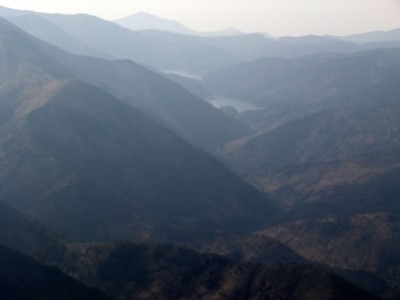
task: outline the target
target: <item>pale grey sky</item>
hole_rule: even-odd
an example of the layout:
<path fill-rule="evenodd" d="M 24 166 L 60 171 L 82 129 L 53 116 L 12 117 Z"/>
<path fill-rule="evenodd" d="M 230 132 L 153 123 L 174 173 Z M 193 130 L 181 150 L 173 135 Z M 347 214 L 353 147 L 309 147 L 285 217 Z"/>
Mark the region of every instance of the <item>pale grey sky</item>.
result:
<path fill-rule="evenodd" d="M 0 5 L 8 7 L 46 12 L 73 13 L 86 13 L 98 16 L 110 20 L 123 17 L 141 11 L 145 11 L 164 18 L 174 19 L 196 30 L 203 31 L 209 31 L 221 29 L 227 27 L 235 27 L 247 32 L 261 31 L 270 33 L 276 36 L 315 34 L 321 34 L 341 35 L 378 30 L 387 30 L 400 27 L 400 0 L 64 0 L 0 0 Z"/>

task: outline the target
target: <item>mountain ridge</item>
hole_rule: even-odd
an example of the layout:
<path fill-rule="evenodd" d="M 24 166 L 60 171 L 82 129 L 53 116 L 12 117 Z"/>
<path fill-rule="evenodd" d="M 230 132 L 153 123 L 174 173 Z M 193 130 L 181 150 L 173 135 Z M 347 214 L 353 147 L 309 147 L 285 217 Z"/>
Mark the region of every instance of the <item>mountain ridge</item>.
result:
<path fill-rule="evenodd" d="M 132 243 L 120 243 L 112 245 L 73 245 L 74 249 L 80 254 L 72 258 L 85 261 L 89 270 L 94 268 L 96 276 L 85 275 L 85 271 L 72 269 L 69 271 L 78 273 L 84 281 L 91 281 L 109 295 L 125 296 L 134 294 L 138 299 L 185 299 L 189 298 L 194 299 L 284 299 L 360 299 L 378 299 L 380 298 L 362 291 L 333 274 L 311 266 L 296 264 L 281 264 L 265 267 L 261 265 L 245 263 L 238 264 L 225 257 L 207 254 L 199 255 L 187 248 L 168 245 L 140 245 Z M 171 263 L 176 267 L 172 270 L 165 267 Z M 94 253 L 101 253 L 97 258 Z M 284 282 L 279 278 L 285 278 Z"/>
<path fill-rule="evenodd" d="M 174 298 L 183 299 L 189 296 L 193 299 L 207 299 L 211 297 L 218 299 L 266 299 L 282 299 L 283 296 L 296 295 L 296 299 L 308 299 L 313 295 L 318 295 L 323 287 L 325 297 L 340 294 L 340 299 L 357 299 L 361 297 L 365 299 L 381 299 L 363 291 L 326 270 L 314 267 L 305 263 L 291 264 L 275 264 L 271 260 L 267 267 L 255 263 L 237 262 L 225 257 L 208 253 L 201 254 L 183 246 L 165 244 L 120 242 L 114 243 L 84 244 L 70 243 L 50 234 L 43 226 L 0 203 L 0 216 L 7 215 L 6 219 L 0 219 L 0 223 L 4 225 L 0 229 L 0 243 L 16 246 L 20 240 L 24 244 L 17 247 L 20 251 L 31 254 L 42 262 L 52 264 L 53 281 L 61 276 L 67 277 L 53 267 L 58 266 L 64 273 L 92 287 L 96 287 L 113 299 L 135 295 L 139 299 L 161 299 Z M 0 264 L 4 270 L 4 258 L 6 262 L 6 269 L 11 268 L 6 281 L 2 283 L 1 294 L 8 291 L 10 281 L 17 282 L 13 276 L 28 278 L 33 270 L 36 270 L 36 278 L 29 279 L 30 285 L 25 284 L 18 289 L 20 294 L 27 290 L 35 294 L 42 277 L 37 275 L 50 270 L 47 266 L 42 266 L 25 256 L 15 253 L 19 258 L 15 261 L 5 254 L 0 245 Z M 49 261 L 46 255 L 37 256 L 32 249 L 40 245 L 44 247 L 43 253 L 51 253 L 57 259 Z M 46 279 L 47 286 L 40 288 L 42 295 L 55 287 Z M 62 243 L 64 248 L 54 248 L 50 245 L 55 241 Z M 70 287 L 71 282 L 58 289 L 59 293 L 64 292 L 66 286 Z M 21 266 L 25 271 L 23 275 L 19 273 Z M 24 238 L 28 233 L 33 239 Z M 283 255 L 284 247 L 279 250 Z"/>
<path fill-rule="evenodd" d="M 111 300 L 109 298 L 97 290 L 89 287 L 74 279 L 64 274 L 58 268 L 42 265 L 31 258 L 2 245 L 0 245 L 0 266 L 1 270 L 0 275 L 0 297 L 9 300 L 30 299 L 34 300 L 57 299 L 63 300 L 72 299 L 88 299 Z"/>
<path fill-rule="evenodd" d="M 114 22 L 131 30 L 135 31 L 139 31 L 149 29 L 157 29 L 162 30 L 184 34 L 196 34 L 196 31 L 192 30 L 181 23 L 176 21 L 163 18 L 141 11 L 140 12 L 118 19 L 114 20 Z"/>
<path fill-rule="evenodd" d="M 14 32 L 16 28 L 6 21 L 2 22 L 2 28 L 9 35 L 15 35 L 12 51 L 18 52 L 25 51 L 27 57 L 36 56 L 35 60 L 42 56 L 40 65 L 35 65 L 35 68 L 44 68 L 53 75 L 61 79 L 75 78 L 88 82 L 105 90 L 120 99 L 143 111 L 200 148 L 205 149 L 210 152 L 215 151 L 217 147 L 231 139 L 249 132 L 248 128 L 237 121 L 230 118 L 202 100 L 194 96 L 180 86 L 149 70 L 131 61 L 108 61 L 96 58 L 83 57 L 69 54 L 26 35 L 23 31 Z M 12 61 L 10 52 L 8 60 Z M 20 61 L 27 60 L 23 56 Z M 8 51 L 5 47 L 3 51 Z"/>

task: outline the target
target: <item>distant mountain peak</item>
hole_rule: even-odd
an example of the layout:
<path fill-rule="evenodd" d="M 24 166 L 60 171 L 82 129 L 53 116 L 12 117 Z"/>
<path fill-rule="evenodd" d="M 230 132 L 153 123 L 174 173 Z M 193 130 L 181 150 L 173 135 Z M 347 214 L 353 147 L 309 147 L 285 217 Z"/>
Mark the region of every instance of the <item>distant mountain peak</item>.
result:
<path fill-rule="evenodd" d="M 196 34 L 196 32 L 175 20 L 165 19 L 151 14 L 144 11 L 139 11 L 139 12 L 123 18 L 113 21 L 116 23 L 131 30 L 136 31 L 151 29 L 155 29 L 177 33 L 184 34 Z"/>
<path fill-rule="evenodd" d="M 145 11 L 140 11 L 135 14 L 130 15 L 133 16 L 143 16 L 155 18 L 159 19 L 163 19 L 163 18 L 156 16 Z"/>
<path fill-rule="evenodd" d="M 400 28 L 396 28 L 391 30 L 385 31 L 375 31 L 356 34 L 349 35 L 347 36 L 341 37 L 342 39 L 347 40 L 358 43 L 375 43 L 389 41 L 399 41 L 400 39 Z"/>

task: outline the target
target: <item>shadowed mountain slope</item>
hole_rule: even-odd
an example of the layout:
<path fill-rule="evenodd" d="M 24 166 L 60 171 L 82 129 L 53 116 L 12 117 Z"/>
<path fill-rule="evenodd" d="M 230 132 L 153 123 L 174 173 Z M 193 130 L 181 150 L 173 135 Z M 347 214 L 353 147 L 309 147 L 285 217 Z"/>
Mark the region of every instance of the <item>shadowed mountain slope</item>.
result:
<path fill-rule="evenodd" d="M 42 40 L 50 43 L 64 50 L 74 54 L 104 58 L 110 59 L 112 57 L 91 48 L 82 41 L 70 35 L 64 30 L 38 14 L 24 14 L 24 15 L 13 17 L 7 17 L 11 22 L 30 34 Z"/>
<path fill-rule="evenodd" d="M 60 79 L 71 78 L 78 78 L 106 90 L 122 100 L 142 110 L 198 147 L 212 151 L 219 146 L 233 139 L 249 133 L 249 129 L 232 119 L 202 100 L 194 96 L 184 89 L 161 76 L 152 72 L 141 66 L 129 61 L 120 61 L 112 62 L 99 59 L 71 55 L 32 38 L 19 31 L 6 21 L 2 21 L 2 30 L 4 30 L 4 40 L 13 35 L 12 42 L 3 51 L 10 51 L 8 59 L 2 63 L 28 60 L 33 57 L 33 62 L 37 63 L 40 56 L 40 65 L 35 65 L 35 68 L 43 68 L 53 64 L 52 76 Z"/>
<path fill-rule="evenodd" d="M 20 252 L 28 255 L 42 262 L 53 263 L 60 261 L 63 257 L 66 249 L 64 244 L 60 237 L 33 219 L 16 211 L 4 203 L 0 203 L 0 244 L 7 246 Z"/>
<path fill-rule="evenodd" d="M 245 263 L 239 264 L 229 259 L 214 255 L 200 255 L 190 249 L 168 245 L 145 245 L 128 243 L 109 245 L 75 245 L 71 247 L 71 258 L 65 262 L 70 266 L 67 272 L 74 274 L 84 282 L 98 287 L 106 294 L 116 299 L 268 299 L 272 300 L 287 299 L 380 299 L 359 289 L 333 274 L 308 265 L 280 264 L 269 267 Z M 85 261 L 83 268 L 76 265 L 75 261 Z"/>
<path fill-rule="evenodd" d="M 274 225 L 261 231 L 260 235 L 276 239 L 307 259 L 334 267 L 371 272 L 392 287 L 399 287 L 397 273 L 400 264 L 399 249 L 399 209 L 400 190 L 399 180 L 400 152 L 399 135 L 400 131 L 399 88 L 400 69 L 399 64 L 400 53 L 398 49 L 382 49 L 346 55 L 329 54 L 309 56 L 297 59 L 264 59 L 223 70 L 216 77 L 210 76 L 210 84 L 216 84 L 215 88 L 228 93 L 234 91 L 227 96 L 242 98 L 265 106 L 264 110 L 245 113 L 240 117 L 257 129 L 258 133 L 231 143 L 225 147 L 226 158 L 229 164 L 245 178 L 264 191 L 282 200 L 286 212 L 275 220 Z M 224 88 L 225 80 L 229 80 L 230 90 Z"/>
<path fill-rule="evenodd" d="M 399 104 L 387 105 L 383 104 L 372 107 L 328 110 L 303 117 L 244 141 L 232 144 L 227 149 L 227 158 L 238 171 L 261 189 L 283 200 L 287 207 L 287 211 L 277 219 L 274 226 L 265 230 L 261 234 L 278 240 L 309 260 L 347 269 L 359 269 L 388 274 L 399 265 L 399 228 L 398 218 L 400 210 L 399 204 L 400 146 L 399 142 L 400 116 Z"/>
<path fill-rule="evenodd" d="M 35 300 L 53 300 L 82 299 L 105 300 L 110 299 L 97 290 L 88 287 L 68 276 L 63 274 L 61 271 L 53 267 L 48 267 L 37 262 L 31 258 L 4 246 L 0 245 L 0 298 L 10 300 L 30 299 Z"/>
<path fill-rule="evenodd" d="M 398 137 L 400 128 L 399 117 L 399 104 L 387 105 L 383 104 L 372 108 L 336 109 L 328 110 L 305 116 L 287 123 L 275 129 L 258 134 L 251 138 L 233 143 L 226 147 L 227 159 L 249 178 L 260 178 L 259 184 L 265 183 L 264 188 L 269 191 L 278 191 L 280 187 L 294 185 L 296 181 L 304 190 L 315 191 L 329 186 L 363 180 L 373 175 L 383 174 L 396 166 L 396 162 L 399 158 L 396 151 L 400 146 Z M 301 199 L 298 193 L 293 199 Z M 266 179 L 271 176 L 271 180 Z"/>
<path fill-rule="evenodd" d="M 333 274 L 309 265 L 279 264 L 268 267 L 255 264 L 239 263 L 225 257 L 208 254 L 200 254 L 187 248 L 163 244 L 140 244 L 126 242 L 110 244 L 66 244 L 65 250 L 54 263 L 66 273 L 91 287 L 96 287 L 113 299 L 203 299 L 281 299 L 286 296 L 292 299 L 352 299 L 380 299 L 365 292 Z M 0 279 L 1 284 L 0 295 L 8 299 L 19 299 L 29 297 L 29 299 L 71 299 L 80 299 L 84 297 L 88 299 L 101 299 L 106 298 L 93 289 L 86 288 L 82 284 L 63 274 L 55 268 L 42 265 L 25 256 L 0 245 L 0 264 L 2 272 Z M 9 219 L 18 223 L 21 217 L 13 212 Z M 18 232 L 22 228 L 16 228 L 13 232 Z"/>
<path fill-rule="evenodd" d="M 0 203 L 0 244 L 4 245 L 35 258 L 40 262 L 52 265 L 61 265 L 71 249 L 68 240 L 62 238 L 39 223 L 32 218 L 20 213 L 3 203 Z M 251 261 L 268 265 L 279 263 L 307 263 L 309 262 L 292 251 L 279 242 L 263 236 L 245 236 L 225 234 L 218 234 L 215 236 L 198 236 L 189 243 L 189 247 L 193 248 L 202 253 L 212 253 L 227 256 L 238 261 Z"/>
<path fill-rule="evenodd" d="M 339 99 L 344 99 L 351 104 L 353 96 L 357 101 L 364 90 L 382 91 L 382 95 L 386 98 L 395 97 L 397 91 L 392 89 L 385 92 L 385 88 L 380 86 L 400 77 L 400 49 L 394 48 L 367 51 L 347 55 L 329 54 L 319 54 L 295 59 L 273 58 L 266 58 L 230 67 L 207 75 L 204 80 L 209 87 L 217 94 L 245 100 L 265 107 L 272 104 L 292 103 L 296 104 L 305 103 L 332 105 L 332 101 Z M 363 97 L 369 93 L 363 93 Z"/>
<path fill-rule="evenodd" d="M 264 265 L 272 265 L 278 263 L 300 263 L 305 264 L 310 263 L 305 259 L 285 246 L 283 244 L 265 236 L 257 234 L 245 235 L 239 235 L 219 234 L 205 241 L 200 239 L 200 238 L 192 242 L 189 246 L 202 253 L 211 253 L 226 256 L 239 261 L 243 261 L 261 263 Z"/>
<path fill-rule="evenodd" d="M 49 84 L 52 88 L 47 95 L 39 94 L 36 104 L 29 101 L 19 107 L 22 117 L 12 119 L 1 129 L 0 147 L 3 155 L 0 193 L 7 203 L 37 218 L 44 223 L 72 237 L 83 239 L 110 239 L 127 238 L 146 239 L 152 237 L 162 239 L 178 238 L 180 231 L 248 230 L 258 223 L 265 222 L 273 211 L 268 201 L 214 159 L 197 150 L 161 126 L 100 90 L 80 82 L 57 82 Z"/>
<path fill-rule="evenodd" d="M 265 237 L 237 238 L 220 235 L 220 239 L 215 239 L 214 248 L 208 251 L 221 252 L 234 256 L 232 249 L 241 249 L 248 256 L 235 258 L 261 260 L 271 266 L 235 262 L 228 258 L 210 254 L 201 254 L 184 247 L 161 244 L 116 243 L 112 244 L 73 244 L 61 241 L 57 237 L 35 221 L 26 217 L 1 203 L 0 208 L 0 242 L 37 257 L 40 261 L 60 267 L 66 273 L 91 287 L 96 287 L 113 299 L 192 299 L 280 299 L 285 296 L 294 299 L 311 299 L 315 296 L 319 299 L 379 299 L 344 281 L 331 273 L 306 264 L 275 264 L 276 261 L 290 261 L 306 262 L 277 243 Z M 32 299 L 47 299 L 47 293 L 52 294 L 55 300 L 60 295 L 74 295 L 78 300 L 83 286 L 64 275 L 53 267 L 49 268 L 34 262 L 26 257 L 0 246 L 0 268 L 7 277 L 0 276 L 1 285 L 0 295 L 6 295 L 6 299 L 19 299 L 27 293 L 32 293 Z M 257 253 L 259 246 L 265 250 L 262 257 L 254 257 L 251 253 Z M 57 287 L 62 278 L 67 279 L 62 288 Z M 52 276 L 46 279 L 47 286 L 43 286 L 43 276 Z M 54 259 L 50 260 L 44 253 L 50 253 Z M 22 280 L 29 280 L 29 284 L 22 284 Z M 63 247 L 54 247 L 55 243 Z M 42 251 L 35 251 L 39 246 Z M 34 271 L 35 278 L 30 277 Z M 53 294 L 58 289 L 59 293 Z M 90 298 L 90 294 L 85 295 Z"/>
<path fill-rule="evenodd" d="M 44 54 L 40 49 L 47 47 L 6 23 L 0 28 L 1 40 L 0 47 L 2 68 L 0 72 L 1 102 L 0 128 L 1 178 L 0 190 L 1 198 L 12 206 L 67 235 L 75 238 L 87 240 L 101 240 L 127 238 L 168 240 L 193 238 L 196 231 L 204 232 L 225 231 L 241 232 L 250 230 L 266 222 L 275 210 L 268 200 L 213 158 L 202 152 L 191 147 L 188 143 L 135 109 L 101 90 L 83 82 L 61 78 L 70 78 L 70 74 L 56 59 Z M 172 88 L 176 85 L 165 81 Z"/>
<path fill-rule="evenodd" d="M 63 63 L 79 78 L 108 91 L 125 102 L 141 110 L 181 136 L 197 147 L 213 152 L 220 146 L 232 140 L 245 135 L 251 132 L 246 126 L 230 118 L 208 103 L 195 96 L 171 81 L 129 61 L 119 61 L 111 63 L 94 59 L 78 60 L 74 57 L 64 57 Z"/>

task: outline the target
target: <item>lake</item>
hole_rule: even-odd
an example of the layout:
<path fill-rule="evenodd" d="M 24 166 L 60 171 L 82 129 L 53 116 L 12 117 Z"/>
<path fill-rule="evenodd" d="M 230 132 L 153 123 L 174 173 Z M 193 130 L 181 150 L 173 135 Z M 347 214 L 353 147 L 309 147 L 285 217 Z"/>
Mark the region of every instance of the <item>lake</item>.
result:
<path fill-rule="evenodd" d="M 240 113 L 245 111 L 262 109 L 259 107 L 253 104 L 242 101 L 243 100 L 234 99 L 226 97 L 215 97 L 217 98 L 206 100 L 215 107 L 218 108 L 225 106 L 229 106 L 233 107 Z"/>

